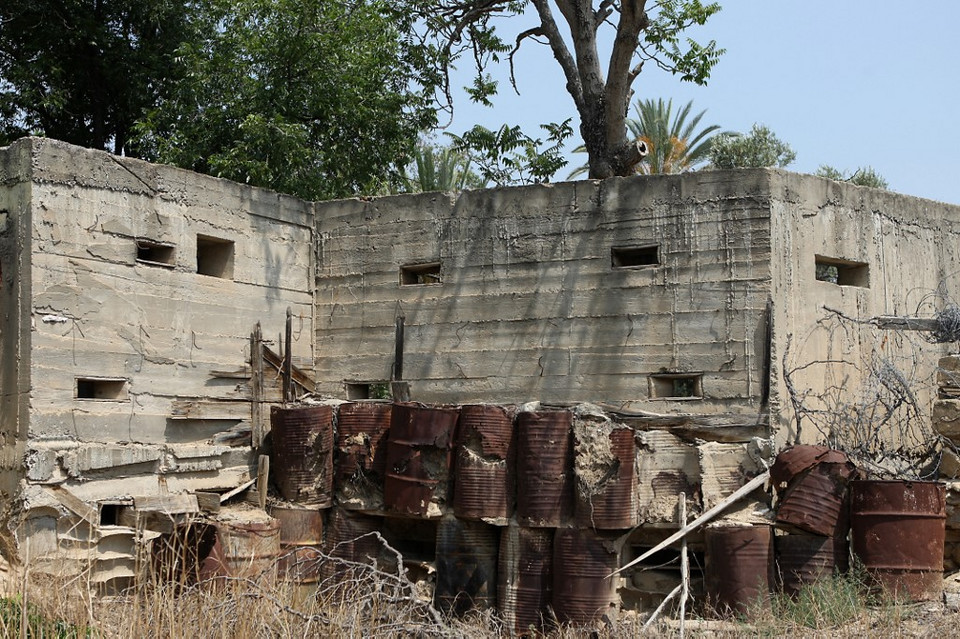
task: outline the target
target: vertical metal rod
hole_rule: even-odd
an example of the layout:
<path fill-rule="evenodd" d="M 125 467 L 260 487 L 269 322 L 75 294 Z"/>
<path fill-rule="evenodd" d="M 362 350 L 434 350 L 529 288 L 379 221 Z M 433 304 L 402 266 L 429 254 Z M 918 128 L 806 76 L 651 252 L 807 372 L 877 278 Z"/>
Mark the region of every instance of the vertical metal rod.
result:
<path fill-rule="evenodd" d="M 292 350 L 291 346 L 292 340 L 292 310 L 288 306 L 286 314 L 285 351 L 283 365 L 283 402 L 293 401 L 292 392 Z"/>
<path fill-rule="evenodd" d="M 392 374 L 392 381 L 399 381 L 403 379 L 404 334 L 404 328 L 405 318 L 403 314 L 399 314 L 396 318 L 395 353 L 395 357 Z"/>

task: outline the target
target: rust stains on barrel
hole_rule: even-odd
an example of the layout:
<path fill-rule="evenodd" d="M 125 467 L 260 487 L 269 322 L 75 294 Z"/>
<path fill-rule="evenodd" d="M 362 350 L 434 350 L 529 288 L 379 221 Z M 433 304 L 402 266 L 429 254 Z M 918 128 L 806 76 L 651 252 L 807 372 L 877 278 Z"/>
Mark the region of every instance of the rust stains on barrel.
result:
<path fill-rule="evenodd" d="M 557 529 L 554 543 L 554 570 L 553 607 L 560 622 L 588 623 L 598 619 L 611 608 L 616 606 L 618 599 L 615 579 L 607 576 L 617 569 L 619 556 L 615 539 L 588 530 L 572 529 Z"/>
<path fill-rule="evenodd" d="M 223 564 L 229 576 L 242 578 L 263 580 L 270 584 L 276 580 L 277 564 L 280 553 L 280 521 L 271 518 L 246 521 L 240 520 L 218 521 L 218 533 L 221 549 Z"/>
<path fill-rule="evenodd" d="M 635 465 L 637 453 L 634 430 L 627 427 L 616 427 L 609 432 L 609 459 L 598 468 L 592 469 L 593 473 L 601 475 L 595 478 L 595 483 L 585 484 L 582 477 L 578 476 L 577 489 L 576 516 L 579 525 L 600 530 L 620 530 L 632 528 L 637 525 L 639 512 Z M 578 461 L 578 473 L 582 464 Z"/>
<path fill-rule="evenodd" d="M 851 481 L 851 541 L 853 553 L 862 563 L 875 582 L 895 596 L 920 601 L 939 598 L 942 588 L 946 509 L 944 484 L 939 482 L 891 480 Z"/>
<path fill-rule="evenodd" d="M 571 516 L 573 509 L 573 453 L 572 414 L 567 411 L 533 411 L 520 413 L 517 418 L 517 519 L 522 525 L 530 527 L 555 527 Z"/>
<path fill-rule="evenodd" d="M 506 623 L 509 631 L 519 634 L 542 630 L 551 605 L 553 582 L 553 529 L 525 528 L 512 524 L 502 529 L 500 543 L 498 567 L 498 608 Z"/>
<path fill-rule="evenodd" d="M 324 580 L 345 578 L 354 573 L 356 564 L 372 564 L 378 556 L 381 548 L 378 532 L 382 526 L 382 518 L 353 513 L 334 507 L 331 512 L 326 533 L 325 549 L 329 559 L 322 564 L 321 573 Z"/>
<path fill-rule="evenodd" d="M 322 562 L 323 526 L 323 511 L 317 509 L 288 506 L 272 506 L 271 515 L 280 522 L 280 557 L 278 568 L 281 579 L 301 583 L 313 583 L 319 579 L 319 569 Z"/>
<path fill-rule="evenodd" d="M 826 537 L 817 535 L 795 534 L 775 536 L 776 577 L 778 586 L 787 594 L 796 595 L 803 586 L 815 583 L 819 579 L 846 572 L 848 568 L 848 545 L 846 537 Z"/>
<path fill-rule="evenodd" d="M 770 591 L 773 556 L 772 527 L 764 525 L 752 526 L 719 526 L 707 528 L 705 535 L 705 588 L 708 602 L 720 615 L 745 613 L 754 602 L 767 599 Z"/>
<path fill-rule="evenodd" d="M 514 489 L 514 461 L 515 457 L 513 419 L 513 412 L 505 407 L 493 405 L 465 405 L 460 408 L 460 421 L 457 429 L 454 498 L 454 511 L 458 517 L 471 520 L 509 518 L 511 514 Z"/>
<path fill-rule="evenodd" d="M 435 605 L 443 612 L 461 615 L 472 609 L 485 609 L 495 607 L 496 601 L 498 548 L 500 532 L 498 528 L 481 522 L 463 521 L 453 517 L 446 517 L 439 522 L 437 534 L 435 559 L 436 571 Z"/>
<path fill-rule="evenodd" d="M 270 467 L 280 493 L 285 500 L 302 504 L 328 508 L 332 504 L 333 482 L 333 408 L 328 405 L 301 405 L 297 406 L 272 406 L 271 411 L 271 427 L 274 463 Z"/>
<path fill-rule="evenodd" d="M 776 519 L 778 523 L 791 525 L 801 530 L 823 536 L 846 537 L 849 524 L 848 484 L 856 469 L 844 453 L 821 446 L 798 445 L 788 449 L 779 454 L 771 470 L 772 483 L 780 495 Z"/>
<path fill-rule="evenodd" d="M 421 517 L 439 516 L 440 506 L 446 502 L 447 498 L 452 445 L 459 411 L 453 408 L 431 407 L 413 403 L 396 403 L 393 407 L 386 459 L 387 466 L 384 487 L 384 504 L 390 512 L 401 515 Z"/>
<path fill-rule="evenodd" d="M 336 477 L 338 482 L 353 481 L 360 475 L 367 477 L 374 475 L 382 481 L 386 465 L 386 443 L 391 421 L 392 404 L 384 402 L 356 402 L 343 404 L 339 407 L 337 441 Z"/>

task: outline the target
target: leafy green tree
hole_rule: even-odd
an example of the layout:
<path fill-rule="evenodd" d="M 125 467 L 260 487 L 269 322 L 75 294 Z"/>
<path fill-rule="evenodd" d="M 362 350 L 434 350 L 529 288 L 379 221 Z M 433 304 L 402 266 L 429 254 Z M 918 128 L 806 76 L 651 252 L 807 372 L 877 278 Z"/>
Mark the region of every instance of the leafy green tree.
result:
<path fill-rule="evenodd" d="M 704 46 L 683 35 L 688 28 L 703 24 L 720 9 L 719 3 L 696 0 L 623 1 L 605 0 L 427 0 L 417 3 L 422 26 L 437 40 L 439 63 L 445 71 L 463 57 L 476 64 L 476 74 L 470 92 L 473 100 L 489 104 L 498 87 L 486 72 L 487 65 L 508 56 L 510 63 L 521 44 L 529 40 L 546 43 L 564 74 L 567 87 L 580 117 L 579 131 L 588 155 L 589 177 L 596 178 L 633 174 L 643 155 L 639 145 L 627 134 L 626 117 L 633 94 L 632 85 L 645 65 L 649 63 L 674 74 L 682 80 L 704 85 L 723 51 L 712 40 Z M 499 18 L 508 21 L 531 6 L 535 11 L 536 25 L 518 34 L 512 46 L 502 39 L 496 28 Z M 605 63 L 599 51 L 607 29 L 612 30 L 612 45 Z M 566 34 L 562 30 L 557 19 L 566 24 Z M 449 97 L 449 77 L 444 86 Z"/>
<path fill-rule="evenodd" d="M 796 154 L 788 144 L 780 140 L 768 127 L 754 123 L 749 134 L 731 133 L 723 133 L 714 137 L 711 145 L 710 156 L 713 167 L 721 169 L 737 168 L 786 167 L 795 160 Z"/>
<path fill-rule="evenodd" d="M 478 125 L 460 136 L 451 135 L 454 149 L 467 155 L 478 168 L 480 175 L 485 182 L 493 182 L 499 186 L 519 184 L 548 182 L 557 171 L 567 164 L 562 154 L 564 142 L 573 134 L 569 119 L 562 123 L 541 125 L 546 134 L 546 138 L 534 138 L 521 131 L 520 127 L 503 125 L 497 132 Z"/>
<path fill-rule="evenodd" d="M 112 150 L 116 153 L 137 154 L 137 148 L 130 144 L 131 128 L 142 113 L 179 80 L 174 62 L 175 52 L 190 30 L 193 3 L 185 0 L 10 0 L 0 3 L 0 146 L 29 133 L 53 137 L 78 145 Z"/>
<path fill-rule="evenodd" d="M 886 179 L 870 166 L 860 167 L 851 175 L 841 171 L 829 165 L 821 165 L 817 170 L 815 175 L 838 181 L 845 181 L 855 185 L 884 189 L 888 189 L 889 185 Z"/>
<path fill-rule="evenodd" d="M 430 76 L 421 74 L 429 49 L 411 45 L 411 16 L 398 13 L 399 4 L 376 0 L 329 2 L 322 0 L 207 0 L 199 22 L 204 38 L 184 43 L 178 55 L 186 73 L 176 92 L 159 101 L 139 125 L 140 140 L 151 159 L 311 199 L 333 198 L 368 192 L 401 179 L 392 167 L 407 165 L 421 133 L 437 123 Z"/>

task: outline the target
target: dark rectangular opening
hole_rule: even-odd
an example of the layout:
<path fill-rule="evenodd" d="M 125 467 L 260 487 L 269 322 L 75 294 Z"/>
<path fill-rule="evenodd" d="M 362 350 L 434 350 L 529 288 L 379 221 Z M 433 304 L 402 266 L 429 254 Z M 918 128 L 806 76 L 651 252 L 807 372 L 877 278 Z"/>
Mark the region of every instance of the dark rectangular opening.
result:
<path fill-rule="evenodd" d="M 127 380 L 123 378 L 76 378 L 76 399 L 85 399 L 123 401 L 128 399 Z"/>
<path fill-rule="evenodd" d="M 171 268 L 175 265 L 175 249 L 174 245 L 139 239 L 136 242 L 136 261 L 147 265 Z"/>
<path fill-rule="evenodd" d="M 120 525 L 120 512 L 124 505 L 117 503 L 99 503 L 99 526 L 116 526 Z"/>
<path fill-rule="evenodd" d="M 377 382 L 349 382 L 345 383 L 347 399 L 352 400 L 375 399 L 391 399 L 392 397 L 390 382 L 382 381 Z"/>
<path fill-rule="evenodd" d="M 816 280 L 844 286 L 853 286 L 869 288 L 869 265 L 865 263 L 815 255 L 815 276 Z"/>
<path fill-rule="evenodd" d="M 227 240 L 201 235 L 197 235 L 197 274 L 227 279 L 232 279 L 234 272 L 234 242 Z"/>
<path fill-rule="evenodd" d="M 413 264 L 401 266 L 400 271 L 400 286 L 427 285 L 439 284 L 442 282 L 441 277 L 441 262 L 431 262 L 427 263 Z"/>
<path fill-rule="evenodd" d="M 611 247 L 611 262 L 612 268 L 633 268 L 640 267 L 655 266 L 660 264 L 659 253 L 659 245 L 646 245 L 648 246 L 628 247 Z"/>
<path fill-rule="evenodd" d="M 703 397 L 702 382 L 702 373 L 667 373 L 667 374 L 650 375 L 650 399 L 699 399 Z"/>

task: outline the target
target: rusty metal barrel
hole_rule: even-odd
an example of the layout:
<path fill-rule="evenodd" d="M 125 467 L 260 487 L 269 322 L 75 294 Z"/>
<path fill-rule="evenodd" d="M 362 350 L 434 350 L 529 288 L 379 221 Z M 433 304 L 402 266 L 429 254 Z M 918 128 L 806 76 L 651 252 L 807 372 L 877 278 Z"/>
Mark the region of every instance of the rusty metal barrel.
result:
<path fill-rule="evenodd" d="M 574 489 L 572 415 L 569 411 L 532 411 L 519 413 L 517 419 L 517 499 L 516 516 L 520 524 L 529 527 L 557 527 L 572 515 Z"/>
<path fill-rule="evenodd" d="M 338 416 L 336 468 L 335 475 L 338 483 L 355 481 L 359 475 L 365 477 L 376 476 L 381 483 L 386 465 L 386 445 L 392 414 L 392 404 L 378 401 L 346 403 L 339 406 Z"/>
<path fill-rule="evenodd" d="M 846 537 L 826 537 L 817 535 L 795 534 L 775 536 L 776 579 L 778 587 L 787 594 L 796 595 L 802 587 L 812 584 L 821 579 L 846 572 L 849 564 L 848 554 L 849 548 Z"/>
<path fill-rule="evenodd" d="M 781 493 L 776 518 L 778 523 L 787 524 L 817 535 L 832 537 L 846 537 L 849 526 L 849 515 L 848 484 L 854 471 L 854 466 L 842 452 L 819 446 L 795 446 L 786 450 L 779 455 L 771 471 L 774 486 Z"/>
<path fill-rule="evenodd" d="M 619 559 L 613 537 L 601 535 L 588 530 L 574 529 L 557 529 L 554 542 L 554 560 L 553 607 L 560 622 L 589 623 L 597 620 L 617 605 L 618 599 L 616 588 L 617 580 L 607 576 L 618 568 Z"/>
<path fill-rule="evenodd" d="M 380 553 L 381 543 L 376 533 L 382 528 L 383 518 L 350 512 L 336 507 L 331 510 L 326 533 L 324 548 L 329 558 L 321 566 L 320 574 L 323 581 L 343 579 L 355 574 L 356 564 L 372 565 Z"/>
<path fill-rule="evenodd" d="M 472 609 L 487 609 L 496 606 L 498 548 L 500 532 L 497 527 L 480 522 L 463 521 L 453 517 L 445 517 L 438 524 L 435 559 L 436 570 L 435 605 L 442 612 L 461 615 Z"/>
<path fill-rule="evenodd" d="M 399 515 L 421 517 L 435 517 L 441 514 L 440 508 L 448 500 L 452 444 L 459 413 L 455 408 L 430 407 L 413 403 L 397 403 L 393 406 L 386 458 L 386 475 L 384 485 L 384 506 L 390 512 Z"/>
<path fill-rule="evenodd" d="M 280 559 L 278 563 L 279 576 L 282 580 L 306 584 L 318 582 L 322 560 L 323 530 L 323 511 L 317 509 L 286 506 L 273 506 L 270 511 L 272 516 L 280 522 Z"/>
<path fill-rule="evenodd" d="M 333 490 L 333 408 L 328 405 L 299 405 L 295 406 L 272 406 L 271 411 L 271 429 L 273 450 L 271 469 L 277 488 L 284 499 L 291 502 L 319 507 L 328 507 L 332 504 Z"/>
<path fill-rule="evenodd" d="M 939 482 L 890 480 L 851 481 L 851 542 L 853 554 L 861 561 L 874 583 L 896 597 L 920 601 L 937 599 L 942 591 L 946 511 L 945 485 Z"/>
<path fill-rule="evenodd" d="M 577 486 L 576 517 L 578 525 L 599 530 L 622 530 L 632 528 L 638 524 L 639 510 L 636 475 L 636 457 L 637 453 L 634 429 L 622 427 L 612 429 L 608 435 L 609 455 L 592 463 L 583 463 L 580 455 L 600 456 L 588 451 L 581 452 L 579 442 L 577 448 Z M 585 481 L 585 475 L 589 475 L 589 481 Z M 582 472 L 585 466 L 588 472 Z"/>
<path fill-rule="evenodd" d="M 708 602 L 719 615 L 742 614 L 759 601 L 767 601 L 770 591 L 773 562 L 773 538 L 771 526 L 766 525 L 752 526 L 719 526 L 707 528 L 705 535 L 705 588 Z"/>
<path fill-rule="evenodd" d="M 453 503 L 457 517 L 471 520 L 492 519 L 505 520 L 511 516 L 514 488 L 514 446 L 513 413 L 505 407 L 492 405 L 466 405 L 461 407 L 456 443 L 455 481 Z"/>
<path fill-rule="evenodd" d="M 220 549 L 220 559 L 227 575 L 237 577 L 265 581 L 272 584 L 276 580 L 278 559 L 280 555 L 280 522 L 274 518 L 258 519 L 249 521 L 234 519 L 217 522 L 217 526 Z"/>
<path fill-rule="evenodd" d="M 552 600 L 553 578 L 553 546 L 554 530 L 525 528 L 512 524 L 501 530 L 498 567 L 498 584 L 497 599 L 498 609 L 510 632 L 520 635 L 538 632 L 544 628 Z"/>

